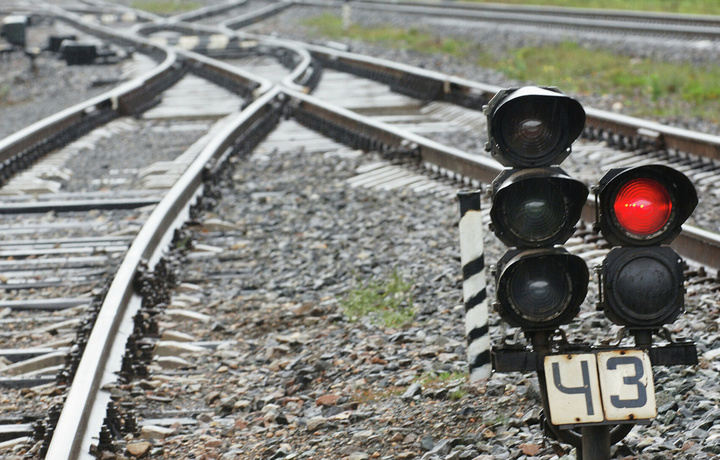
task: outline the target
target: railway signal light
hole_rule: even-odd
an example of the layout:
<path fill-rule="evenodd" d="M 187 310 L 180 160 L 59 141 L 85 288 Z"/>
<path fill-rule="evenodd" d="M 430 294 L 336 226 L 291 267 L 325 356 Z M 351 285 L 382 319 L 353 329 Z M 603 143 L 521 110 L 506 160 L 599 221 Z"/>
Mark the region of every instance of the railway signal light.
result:
<path fill-rule="evenodd" d="M 614 247 L 602 263 L 600 304 L 611 321 L 627 327 L 635 337 L 634 348 L 571 342 L 556 329 L 574 320 L 586 295 L 589 276 L 585 261 L 561 247 L 572 234 L 588 197 L 588 188 L 558 167 L 571 151 L 571 145 L 584 128 L 585 114 L 579 103 L 552 88 L 525 87 L 501 90 L 484 109 L 488 118 L 489 150 L 506 168 L 492 181 L 491 229 L 510 248 L 498 261 L 495 268 L 496 296 L 495 309 L 508 324 L 521 328 L 532 346 L 504 342 L 491 353 L 495 372 L 537 371 L 548 429 L 559 440 L 573 444 L 584 457 L 608 458 L 611 445 L 624 437 L 638 420 L 647 421 L 657 414 L 651 366 L 697 363 L 695 343 L 677 340 L 661 346 L 652 346 L 652 331 L 677 319 L 684 306 L 684 261 L 667 245 L 681 232 L 681 226 L 698 203 L 695 189 L 684 175 L 666 166 L 646 166 L 610 170 L 596 188 L 597 222 L 606 240 Z"/>
<path fill-rule="evenodd" d="M 503 243 L 512 248 L 498 262 L 495 273 L 497 297 L 495 307 L 504 320 L 527 331 L 555 330 L 558 326 L 570 322 L 577 314 L 587 292 L 588 270 L 584 261 L 560 247 L 572 234 L 588 195 L 588 189 L 583 183 L 572 178 L 557 166 L 570 154 L 572 144 L 584 128 L 585 114 L 580 103 L 553 88 L 526 87 L 501 90 L 484 109 L 488 119 L 488 149 L 506 168 L 493 180 L 491 218 L 493 231 Z"/>
<path fill-rule="evenodd" d="M 631 168 L 613 169 L 607 172 L 598 185 L 598 217 L 603 237 L 614 246 L 652 246 L 669 243 L 680 233 L 682 224 L 691 214 L 698 202 L 697 194 L 691 182 L 685 175 L 670 167 L 662 165 L 648 165 Z"/>
<path fill-rule="evenodd" d="M 559 164 L 570 154 L 571 144 L 581 134 L 585 120 L 585 113 L 580 103 L 574 99 L 566 96 L 554 88 L 529 87 L 511 88 L 498 92 L 488 106 L 489 150 L 503 166 L 522 167 L 533 167 L 555 165 Z"/>
<path fill-rule="evenodd" d="M 597 189 L 597 217 L 603 237 L 614 246 L 603 261 L 601 274 L 602 294 L 600 304 L 609 319 L 615 323 L 635 329 L 654 329 L 673 322 L 684 309 L 684 262 L 674 250 L 666 246 L 681 232 L 681 226 L 690 215 L 698 203 L 697 194 L 693 185 L 685 175 L 669 167 L 661 165 L 647 165 L 631 168 L 611 169 L 601 180 Z"/>

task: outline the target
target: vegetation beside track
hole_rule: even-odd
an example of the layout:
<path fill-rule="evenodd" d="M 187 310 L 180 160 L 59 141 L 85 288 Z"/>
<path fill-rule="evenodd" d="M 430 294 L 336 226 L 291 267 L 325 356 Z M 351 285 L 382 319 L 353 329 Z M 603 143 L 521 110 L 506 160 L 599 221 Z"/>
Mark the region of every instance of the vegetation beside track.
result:
<path fill-rule="evenodd" d="M 135 0 L 129 5 L 133 8 L 157 14 L 173 14 L 197 9 L 202 7 L 204 5 L 200 2 L 181 0 L 155 0 L 151 1 L 139 0 Z"/>
<path fill-rule="evenodd" d="M 405 280 L 395 271 L 390 279 L 381 281 L 373 280 L 349 292 L 341 301 L 342 308 L 351 321 L 356 321 L 365 316 L 370 315 L 387 327 L 400 327 L 412 321 L 415 315 L 413 304 L 412 289 L 413 283 Z"/>
<path fill-rule="evenodd" d="M 432 54 L 442 54 L 465 60 L 474 60 L 478 66 L 498 70 L 511 79 L 524 83 L 559 86 L 565 91 L 577 94 L 613 94 L 622 100 L 627 112 L 637 116 L 667 117 L 694 116 L 716 122 L 720 121 L 720 66 L 658 61 L 619 55 L 610 51 L 584 48 L 575 42 L 565 42 L 554 45 L 530 46 L 508 50 L 500 55 L 477 44 L 450 37 L 440 37 L 416 28 L 403 29 L 393 26 L 365 27 L 353 24 L 345 30 L 340 17 L 329 12 L 304 21 L 316 35 L 335 40 L 347 39 L 360 40 L 385 46 Z"/>
<path fill-rule="evenodd" d="M 555 6 L 566 7 L 632 10 L 651 11 L 690 14 L 701 14 L 720 15 L 720 3 L 711 1 L 701 0 L 647 0 L 639 1 L 617 0 L 487 0 L 468 0 L 483 3 L 496 3 L 530 5 Z"/>

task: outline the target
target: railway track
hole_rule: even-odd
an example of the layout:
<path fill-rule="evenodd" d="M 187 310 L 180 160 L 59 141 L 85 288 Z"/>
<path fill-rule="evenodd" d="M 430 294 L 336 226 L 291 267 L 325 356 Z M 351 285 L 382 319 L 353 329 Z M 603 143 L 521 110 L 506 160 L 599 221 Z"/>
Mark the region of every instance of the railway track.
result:
<path fill-rule="evenodd" d="M 449 19 L 471 22 L 483 22 L 521 24 L 544 27 L 556 27 L 587 31 L 593 30 L 633 35 L 648 34 L 675 37 L 713 39 L 720 33 L 720 24 L 716 17 L 700 15 L 676 15 L 659 13 L 598 9 L 579 9 L 546 7 L 535 5 L 511 5 L 464 3 L 455 3 L 450 7 L 424 2 L 405 2 L 391 3 L 367 1 L 369 2 L 353 2 L 353 7 L 373 11 L 389 11 L 421 16 L 427 21 L 445 21 Z M 310 5 L 318 3 L 307 1 Z"/>
<path fill-rule="evenodd" d="M 210 26 L 196 27 L 178 21 L 169 28 L 176 32 L 226 33 L 227 41 L 247 44 L 228 51 L 234 60 L 222 62 L 178 49 L 179 61 L 171 59 L 175 51 L 155 45 L 158 41 L 116 35 L 112 30 L 57 12 L 79 29 L 138 46 L 162 63 L 148 74 L 7 138 L 0 147 L 10 179 L 26 164 L 46 155 L 73 155 L 64 127 L 71 125 L 79 144 L 102 142 L 103 129 L 135 136 L 138 128 L 124 116 L 132 114 L 175 137 L 169 118 L 195 124 L 191 131 L 208 130 L 208 120 L 231 114 L 189 147 L 186 158 L 147 165 L 143 176 L 167 193 L 120 197 L 123 187 L 72 203 L 67 195 L 58 200 L 20 200 L 7 208 L 8 215 L 54 211 L 63 217 L 42 232 L 95 228 L 99 209 L 144 226 L 134 226 L 132 244 L 126 236 L 90 236 L 81 231 L 74 241 L 50 236 L 29 250 L 25 241 L 7 241 L 6 257 L 31 258 L 33 267 L 9 264 L 17 292 L 40 278 L 30 297 L 47 299 L 47 289 L 80 281 L 80 299 L 67 294 L 47 303 L 59 311 L 31 321 L 51 323 L 26 333 L 62 335 L 54 344 L 41 339 L 26 352 L 16 352 L 18 367 L 37 357 L 48 360 L 35 376 L 20 370 L 19 386 L 34 387 L 38 378 L 50 386 L 24 393 L 41 399 L 56 395 L 70 382 L 55 375 L 94 376 L 75 381 L 64 399 L 68 410 L 47 409 L 54 420 L 30 426 L 46 414 L 41 411 L 7 424 L 22 427 L 6 436 L 16 447 L 40 458 L 77 458 L 92 450 L 154 449 L 139 442 L 120 440 L 120 433 L 142 433 L 145 438 L 161 438 L 181 433 L 189 440 L 199 423 L 232 424 L 230 431 L 215 430 L 202 448 L 208 451 L 232 445 L 239 455 L 292 455 L 286 444 L 262 442 L 267 430 L 251 428 L 252 447 L 239 444 L 247 426 L 278 424 L 314 432 L 324 427 L 347 427 L 347 420 L 364 420 L 357 398 L 336 398 L 326 367 L 350 371 L 345 364 L 360 359 L 381 368 L 356 374 L 376 392 L 375 381 L 404 389 L 419 372 L 462 372 L 462 359 L 443 356 L 441 368 L 412 368 L 411 362 L 424 351 L 372 353 L 381 348 L 377 325 L 363 324 L 371 338 L 364 354 L 351 351 L 352 344 L 345 341 L 335 354 L 309 344 L 327 333 L 325 322 L 338 323 L 337 298 L 348 286 L 351 270 L 338 268 L 338 261 L 356 260 L 351 265 L 367 276 L 390 262 L 372 255 L 380 240 L 349 237 L 361 230 L 348 226 L 333 241 L 353 248 L 356 256 L 326 254 L 328 231 L 313 218 L 286 229 L 278 216 L 313 215 L 316 204 L 355 189 L 339 210 L 378 194 L 408 213 L 420 207 L 430 216 L 442 215 L 447 228 L 454 224 L 453 191 L 461 184 L 487 183 L 500 170 L 495 160 L 443 145 L 448 133 L 475 133 L 485 125 L 477 111 L 498 88 L 315 46 L 230 32 Z M 576 149 L 578 164 L 594 156 L 604 158 L 603 166 L 634 160 L 613 145 L 641 150 L 646 157 L 665 156 L 665 161 L 690 163 L 698 182 L 714 183 L 716 138 L 588 109 L 587 141 Z M 435 291 L 420 289 L 420 317 L 430 318 L 439 311 L 461 317 L 451 298 L 457 287 L 451 235 L 429 247 L 427 257 L 438 262 L 428 274 L 409 261 L 414 276 L 446 282 Z M 688 226 L 678 248 L 699 263 L 689 289 L 693 299 L 683 326 L 691 329 L 716 284 L 699 267 L 717 268 L 717 242 L 712 234 Z M 421 327 L 413 326 L 410 332 L 395 331 L 397 342 L 436 346 L 427 356 L 454 355 L 463 336 L 439 325 L 442 345 L 425 341 Z M 246 97 L 246 101 L 213 85 L 220 102 L 206 113 L 186 101 L 200 83 L 198 76 Z M 290 185 L 301 180 L 292 171 L 308 169 L 340 181 L 319 193 Z M 586 227 L 575 238 L 576 249 L 589 263 L 600 259 L 606 251 Z M 251 248 L 272 239 L 301 274 L 278 267 L 258 273 L 256 263 L 272 267 L 278 255 Z M 248 398 L 217 391 L 215 396 L 200 389 L 228 372 Z M 86 338 L 71 338 L 74 326 L 83 321 L 84 310 L 99 310 L 94 329 Z M 134 191 L 139 168 L 115 168 L 115 183 Z M 86 352 L 71 371 L 61 364 L 66 351 L 85 341 Z M 189 214 L 193 220 L 183 233 L 176 233 L 172 256 L 157 264 L 171 237 Z M 586 311 L 573 333 L 588 334 L 588 325 L 602 321 L 596 312 Z M 375 433 L 358 435 L 358 429 L 346 431 L 361 449 L 378 439 Z M 228 281 L 234 295 L 213 302 L 214 286 Z M 279 66 L 251 53 L 278 57 L 291 70 L 277 78 Z M 439 395 L 459 389 L 460 385 L 425 384 Z M 6 314 L 38 304 L 29 299 L 5 307 Z M 295 391 L 274 395 L 262 387 L 297 385 Z M 259 204 L 260 210 L 247 209 L 250 220 L 234 207 L 246 201 Z M 291 255 L 309 249 L 314 256 L 304 263 L 292 261 Z M 126 331 L 116 346 L 103 340 L 116 330 Z M 380 215 L 365 225 L 381 227 L 394 219 Z M 300 144 L 312 160 L 294 165 Z M 166 449 L 155 447 L 154 455 L 183 452 L 169 443 Z M 355 149 L 380 152 L 382 158 L 361 158 Z M 127 361 L 106 366 L 111 349 Z M 167 408 L 181 394 L 190 398 L 175 411 Z M 104 279 L 118 271 L 104 294 L 96 295 Z M 397 199 L 398 189 L 414 197 L 408 207 Z M 718 343 L 711 337 L 699 347 L 710 354 Z M 289 117 L 266 141 L 261 141 L 282 116 Z M 124 342 L 133 330 L 142 333 L 126 351 Z M 324 67 L 322 81 L 309 60 L 310 55 Z M 246 304 L 248 318 L 235 317 L 237 304 Z M 413 449 L 392 448 L 394 453 L 412 458 Z M 431 301 L 437 294 L 448 303 L 439 310 Z M 281 170 L 290 176 L 277 182 L 269 173 Z M 204 206 L 188 207 L 205 190 Z M 263 319 L 266 310 L 280 312 L 278 320 Z M 338 210 L 322 210 L 324 219 L 335 219 Z M 314 261 L 323 266 L 318 272 L 304 272 Z M 398 443 L 408 427 L 390 433 Z M 307 412 L 302 405 L 314 401 L 319 408 Z M 403 257 L 387 248 L 377 248 L 379 253 Z M 433 427 L 436 436 L 446 436 L 445 427 Z M 252 357 L 258 348 L 266 355 L 263 361 Z M 675 388 L 670 374 L 660 384 Z M 92 222 L 72 221 L 77 212 Z M 37 269 L 64 274 L 55 279 Z M 531 387 L 530 383 L 510 380 L 508 384 Z M 363 98 L 347 98 L 350 88 Z M 36 263 L 49 256 L 64 260 Z M 276 85 L 254 73 L 267 73 Z M 306 95 L 320 80 L 315 96 Z M 258 333 L 272 335 L 269 345 Z M 108 233 L 126 233 L 111 225 Z M 165 89 L 162 105 L 155 97 Z M 55 263 L 67 263 L 74 273 Z M 153 396 L 143 403 L 143 391 Z M 9 234 L 20 232 L 8 224 Z M 593 216 L 591 200 L 586 215 Z"/>

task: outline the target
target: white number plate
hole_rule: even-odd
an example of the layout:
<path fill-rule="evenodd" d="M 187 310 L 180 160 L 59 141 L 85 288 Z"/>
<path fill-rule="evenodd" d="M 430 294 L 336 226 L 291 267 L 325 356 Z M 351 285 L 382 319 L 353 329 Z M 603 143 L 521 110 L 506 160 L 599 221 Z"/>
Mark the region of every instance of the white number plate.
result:
<path fill-rule="evenodd" d="M 544 366 L 551 422 L 556 425 L 565 425 L 642 420 L 651 419 L 657 415 L 651 364 L 647 353 L 641 350 L 617 350 L 604 352 L 563 355 L 550 355 L 545 357 Z"/>

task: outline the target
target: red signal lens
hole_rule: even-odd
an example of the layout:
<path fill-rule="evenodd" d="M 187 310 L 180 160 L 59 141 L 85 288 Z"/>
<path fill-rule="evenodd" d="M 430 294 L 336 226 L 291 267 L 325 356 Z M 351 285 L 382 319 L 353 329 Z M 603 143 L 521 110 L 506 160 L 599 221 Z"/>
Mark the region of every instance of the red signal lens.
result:
<path fill-rule="evenodd" d="M 648 178 L 639 178 L 631 181 L 621 187 L 614 202 L 614 211 L 619 224 L 629 232 L 638 235 L 651 235 L 661 230 L 667 223 L 670 217 L 672 209 L 672 203 L 670 195 L 665 187 L 656 180 Z"/>

